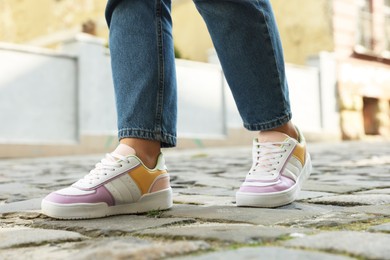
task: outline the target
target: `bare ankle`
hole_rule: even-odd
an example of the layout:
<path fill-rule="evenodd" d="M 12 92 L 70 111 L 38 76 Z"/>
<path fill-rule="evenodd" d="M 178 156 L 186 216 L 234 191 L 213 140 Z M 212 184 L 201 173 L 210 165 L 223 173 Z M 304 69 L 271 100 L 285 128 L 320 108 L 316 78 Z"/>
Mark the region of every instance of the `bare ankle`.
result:
<path fill-rule="evenodd" d="M 291 121 L 289 121 L 289 122 L 283 125 L 266 131 L 275 131 L 283 133 L 297 140 L 299 139 L 299 134 L 297 130 Z M 263 132 L 265 132 L 264 130 Z"/>
<path fill-rule="evenodd" d="M 143 162 L 145 166 L 149 168 L 153 168 L 156 166 L 157 160 L 158 157 L 161 152 L 161 144 L 159 141 L 149 140 L 137 138 L 124 138 L 120 140 L 120 144 L 125 144 L 133 148 L 136 152 L 137 157 Z"/>

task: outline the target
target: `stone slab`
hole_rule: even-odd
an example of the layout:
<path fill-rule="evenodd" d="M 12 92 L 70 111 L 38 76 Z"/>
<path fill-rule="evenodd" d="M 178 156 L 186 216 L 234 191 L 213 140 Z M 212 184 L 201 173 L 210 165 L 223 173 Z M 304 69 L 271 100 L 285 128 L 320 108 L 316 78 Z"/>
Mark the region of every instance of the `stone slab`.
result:
<path fill-rule="evenodd" d="M 216 187 L 211 188 L 209 187 L 190 187 L 192 188 L 188 188 L 180 190 L 179 189 L 179 194 L 188 195 L 206 195 L 218 197 L 219 196 L 235 197 L 236 190 L 234 189 L 228 189 Z M 176 188 L 175 192 L 177 192 L 178 190 Z"/>
<path fill-rule="evenodd" d="M 218 222 L 247 223 L 261 225 L 273 225 L 311 218 L 331 211 L 331 209 L 326 209 L 319 207 L 313 207 L 309 210 L 302 210 L 293 208 L 287 209 L 276 209 L 256 208 L 229 206 L 203 206 L 181 205 L 175 205 L 171 210 L 163 212 L 162 216 L 167 217 L 192 218 Z"/>
<path fill-rule="evenodd" d="M 42 193 L 43 191 L 30 183 L 25 183 L 22 181 L 19 182 L 16 181 L 8 183 L 0 184 L 0 189 L 2 198 L 5 198 L 8 204 L 9 203 L 28 199 L 32 197 L 39 197 Z"/>
<path fill-rule="evenodd" d="M 175 260 L 211 260 L 209 259 L 218 260 L 224 260 L 229 259 L 242 260 L 273 259 L 303 260 L 319 260 L 317 259 L 326 260 L 350 260 L 355 259 L 346 256 L 336 255 L 327 253 L 306 251 L 302 250 L 292 249 L 288 249 L 280 247 L 257 247 L 255 248 L 251 247 L 249 248 L 241 248 L 237 250 L 232 250 L 215 252 L 197 256 L 191 256 L 185 257 L 175 258 Z"/>
<path fill-rule="evenodd" d="M 231 197 L 216 196 L 200 195 L 180 195 L 182 194 L 174 196 L 174 203 L 183 204 L 207 205 L 227 205 L 234 206 L 235 200 L 235 198 Z"/>
<path fill-rule="evenodd" d="M 338 227 L 344 225 L 360 222 L 367 222 L 376 218 L 373 215 L 364 213 L 352 213 L 340 212 L 334 211 L 307 219 L 300 220 L 293 222 L 288 223 L 294 227 L 317 228 L 327 228 Z"/>
<path fill-rule="evenodd" d="M 4 249 L 1 250 L 1 260 L 27 259 L 31 260 L 52 259 L 78 259 L 82 260 L 111 259 L 149 259 L 151 260 L 184 255 L 209 249 L 210 245 L 202 241 L 171 241 L 167 242 L 155 241 L 130 237 L 112 237 L 108 238 L 99 238 L 81 241 L 82 242 L 74 242 L 46 244 L 32 247 L 27 247 Z"/>
<path fill-rule="evenodd" d="M 365 213 L 379 215 L 390 216 L 390 204 L 386 204 L 382 205 L 375 205 L 363 206 L 347 207 L 342 210 L 342 211 L 346 212 L 361 213 Z"/>
<path fill-rule="evenodd" d="M 370 227 L 369 230 L 369 231 L 380 232 L 390 233 L 390 223 L 387 223 L 383 224 Z"/>
<path fill-rule="evenodd" d="M 70 259 L 90 260 L 103 259 L 151 259 L 149 260 L 165 259 L 168 257 L 173 257 L 209 249 L 210 245 L 203 241 L 183 241 L 161 242 L 157 242 L 149 241 L 149 243 L 128 243 L 126 239 L 117 238 L 110 241 L 103 240 L 99 243 L 94 243 L 80 252 L 73 254 Z"/>
<path fill-rule="evenodd" d="M 212 240 L 228 242 L 245 243 L 247 244 L 259 242 L 263 243 L 274 241 L 283 236 L 295 235 L 304 236 L 304 234 L 313 232 L 313 230 L 300 228 L 272 227 L 257 226 L 245 224 L 232 224 L 210 223 L 206 223 L 204 224 L 194 224 L 183 226 L 179 226 L 146 230 L 139 232 L 142 235 L 155 236 L 167 238 L 182 239 Z"/>
<path fill-rule="evenodd" d="M 16 247 L 38 245 L 44 243 L 58 243 L 68 241 L 79 241 L 87 238 L 78 233 L 74 232 L 58 230 L 35 229 L 23 227 L 14 227 L 12 228 L 0 228 L 0 248 L 2 249 Z"/>
<path fill-rule="evenodd" d="M 316 180 L 312 180 L 308 179 L 304 184 L 302 188 L 302 190 L 313 191 L 325 192 L 336 193 L 348 193 L 362 190 L 365 187 L 363 186 L 345 185 L 329 184 Z"/>
<path fill-rule="evenodd" d="M 38 199 L 33 199 L 15 202 L 11 203 L 1 204 L 0 207 L 0 214 L 7 213 L 15 212 L 19 212 L 29 210 L 40 210 L 41 208 L 41 204 L 42 198 L 36 198 Z"/>
<path fill-rule="evenodd" d="M 118 235 L 129 233 L 140 230 L 151 228 L 160 227 L 166 225 L 193 223 L 196 221 L 188 218 L 160 218 L 148 217 L 144 215 L 124 215 L 122 216 L 116 216 L 105 218 L 85 220 L 61 220 L 43 219 L 34 220 L 33 226 L 38 227 L 54 229 L 76 230 L 81 233 L 93 237 L 101 236 Z"/>
<path fill-rule="evenodd" d="M 386 188 L 382 189 L 376 189 L 368 190 L 355 193 L 357 194 L 389 194 L 390 196 L 390 188 Z"/>
<path fill-rule="evenodd" d="M 326 232 L 301 238 L 298 238 L 282 243 L 286 246 L 298 247 L 303 248 L 329 251 L 342 253 L 342 252 L 351 254 L 355 256 L 364 257 L 368 259 L 390 259 L 390 234 L 360 232 L 348 231 L 336 231 L 334 232 Z"/>
<path fill-rule="evenodd" d="M 1 260 L 17 260 L 21 259 L 36 260 L 41 260 L 45 259 L 46 260 L 53 259 L 57 260 L 62 259 L 70 259 L 71 252 L 75 249 L 67 248 L 71 243 L 67 242 L 59 244 L 59 243 L 46 244 L 38 246 L 30 247 L 25 247 L 5 249 L 1 249 Z"/>
<path fill-rule="evenodd" d="M 373 205 L 390 204 L 390 195 L 384 194 L 353 194 L 349 195 L 344 195 L 330 196 L 312 199 L 311 198 L 310 202 L 322 204 L 327 204 L 345 206 L 368 205 Z"/>
<path fill-rule="evenodd" d="M 310 191 L 302 190 L 299 194 L 297 200 L 298 201 L 305 200 L 309 199 L 322 197 L 327 196 L 331 196 L 335 194 L 333 193 L 326 192 Z"/>

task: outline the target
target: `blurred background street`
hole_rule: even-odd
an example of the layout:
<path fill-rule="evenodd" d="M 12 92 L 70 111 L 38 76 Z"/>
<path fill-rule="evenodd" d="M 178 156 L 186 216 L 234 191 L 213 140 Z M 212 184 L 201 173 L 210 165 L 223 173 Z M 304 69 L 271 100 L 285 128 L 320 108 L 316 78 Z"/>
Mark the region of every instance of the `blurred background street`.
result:
<path fill-rule="evenodd" d="M 51 219 L 39 213 L 41 198 L 51 191 L 67 186 L 91 169 L 102 156 L 98 155 L 26 159 L 8 159 L 0 162 L 0 259 L 157 259 L 179 257 L 188 257 L 192 259 L 390 259 L 390 184 L 390 142 L 357 142 L 309 144 L 313 161 L 313 172 L 296 202 L 276 209 L 235 207 L 235 194 L 251 164 L 250 147 L 189 149 L 181 151 L 169 150 L 165 153 L 174 191 L 174 207 L 167 211 L 155 211 L 139 215 L 127 215 L 91 220 L 65 221 Z"/>
<path fill-rule="evenodd" d="M 0 158 L 76 154 L 110 151 L 116 144 L 116 116 L 108 44 L 108 31 L 104 17 L 105 0 L 50 0 L 28 1 L 0 0 L 0 123 Z M 292 1 L 270 0 L 274 10 L 284 49 L 294 123 L 298 125 L 310 141 L 345 140 L 390 139 L 390 0 L 348 0 L 296 0 Z M 172 4 L 173 32 L 177 60 L 178 98 L 179 117 L 178 122 L 179 148 L 187 148 L 244 145 L 242 141 L 252 137 L 244 129 L 205 25 L 191 0 L 173 0 Z"/>
<path fill-rule="evenodd" d="M 256 133 L 247 132 L 244 128 L 205 25 L 191 0 L 172 0 L 172 12 L 178 86 L 178 148 L 165 150 L 174 190 L 174 208 L 168 211 L 84 221 L 56 221 L 40 214 L 40 200 L 49 192 L 68 185 L 83 176 L 108 152 L 117 147 L 115 102 L 108 44 L 108 31 L 104 16 L 106 0 L 0 0 L 0 259 L 159 259 L 163 258 L 204 259 L 390 259 L 390 50 L 390 0 L 270 0 L 274 10 L 284 50 L 294 123 L 300 127 L 308 141 L 314 169 L 298 200 L 290 205 L 275 209 L 239 208 L 235 206 L 235 193 L 251 165 L 250 144 Z"/>

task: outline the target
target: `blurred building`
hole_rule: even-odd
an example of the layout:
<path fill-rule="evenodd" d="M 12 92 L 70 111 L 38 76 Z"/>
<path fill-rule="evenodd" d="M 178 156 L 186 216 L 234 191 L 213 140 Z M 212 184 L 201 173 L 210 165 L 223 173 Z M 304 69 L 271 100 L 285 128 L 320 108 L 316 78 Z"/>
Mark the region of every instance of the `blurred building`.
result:
<path fill-rule="evenodd" d="M 313 62 L 312 58 L 323 51 L 331 52 L 336 65 L 335 75 L 337 85 L 338 109 L 340 117 L 340 126 L 343 139 L 359 139 L 369 135 L 375 135 L 390 136 L 390 0 L 295 0 L 291 1 L 279 0 L 271 0 L 279 28 L 285 53 L 285 62 L 302 65 L 306 64 L 319 66 L 320 72 L 329 75 L 329 67 L 320 65 L 318 61 Z M 174 32 L 177 48 L 183 57 L 203 61 L 207 61 L 207 50 L 213 47 L 205 26 L 193 5 L 191 0 L 178 0 L 174 2 L 173 16 L 176 23 Z"/>
<path fill-rule="evenodd" d="M 390 0 L 335 0 L 333 4 L 333 35 L 335 48 L 334 50 L 338 64 L 337 77 L 340 102 L 341 126 L 344 138 L 360 138 L 365 134 L 390 136 L 390 68 Z"/>
<path fill-rule="evenodd" d="M 115 111 L 109 54 L 106 40 L 109 33 L 103 16 L 106 0 L 17 0 L 0 0 L 0 72 L 0 121 L 4 122 L 0 130 L 0 157 L 57 154 L 66 154 L 76 152 L 98 152 L 116 144 Z M 284 49 L 294 120 L 311 140 L 335 138 L 358 139 L 373 135 L 390 136 L 390 39 L 390 0 L 271 0 L 277 21 Z M 180 58 L 194 61 L 177 60 L 179 103 L 179 134 L 183 147 L 193 146 L 242 144 L 248 132 L 243 130 L 242 123 L 219 66 L 204 63 L 219 63 L 207 29 L 191 0 L 172 0 L 172 11 L 176 54 Z M 194 97 L 206 94 L 213 102 Z"/>

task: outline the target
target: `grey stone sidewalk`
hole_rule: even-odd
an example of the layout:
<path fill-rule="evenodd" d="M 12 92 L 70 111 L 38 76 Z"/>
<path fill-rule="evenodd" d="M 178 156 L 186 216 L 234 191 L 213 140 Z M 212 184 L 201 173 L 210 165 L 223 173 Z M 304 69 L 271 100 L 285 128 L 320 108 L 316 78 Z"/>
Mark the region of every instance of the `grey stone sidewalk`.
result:
<path fill-rule="evenodd" d="M 156 211 L 140 215 L 128 215 L 81 221 L 59 221 L 44 216 L 39 212 L 41 198 L 52 191 L 70 184 L 84 175 L 101 159 L 102 155 L 72 157 L 4 160 L 0 160 L 0 259 L 160 259 L 164 258 L 187 259 L 390 259 L 390 142 L 352 142 L 348 143 L 317 143 L 309 145 L 314 167 L 311 177 L 305 184 L 298 201 L 286 206 L 275 209 L 239 208 L 235 206 L 235 193 L 250 166 L 250 148 L 209 149 L 188 151 L 170 150 L 165 153 L 172 178 L 172 185 L 174 189 L 174 207 L 167 211 Z"/>

